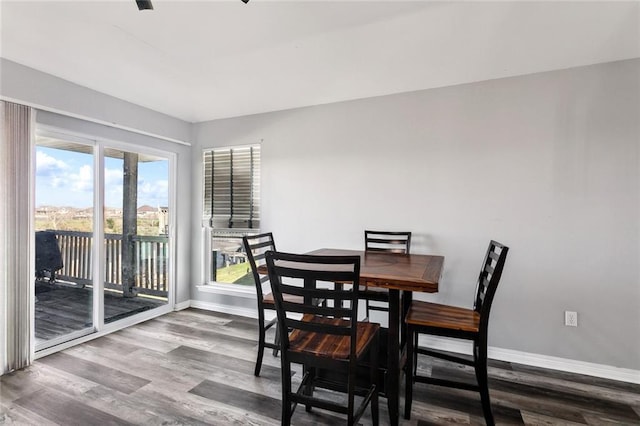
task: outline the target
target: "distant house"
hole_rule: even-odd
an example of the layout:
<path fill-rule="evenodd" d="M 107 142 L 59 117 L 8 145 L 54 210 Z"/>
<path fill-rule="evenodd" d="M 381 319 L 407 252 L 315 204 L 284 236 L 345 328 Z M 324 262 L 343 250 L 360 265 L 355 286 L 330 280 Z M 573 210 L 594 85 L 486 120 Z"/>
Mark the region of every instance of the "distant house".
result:
<path fill-rule="evenodd" d="M 143 205 L 137 209 L 137 216 L 140 217 L 147 217 L 147 218 L 151 217 L 153 218 L 157 217 L 158 211 L 158 209 L 150 206 L 148 205 Z"/>
<path fill-rule="evenodd" d="M 37 219 L 47 218 L 48 215 L 50 211 L 50 207 L 46 206 L 41 206 L 36 208 L 35 217 Z"/>

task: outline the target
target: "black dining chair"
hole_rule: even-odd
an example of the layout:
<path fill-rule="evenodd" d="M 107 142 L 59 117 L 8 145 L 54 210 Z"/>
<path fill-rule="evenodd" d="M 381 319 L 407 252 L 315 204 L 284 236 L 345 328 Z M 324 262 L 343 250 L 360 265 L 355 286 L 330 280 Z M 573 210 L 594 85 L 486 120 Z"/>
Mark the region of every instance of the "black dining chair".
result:
<path fill-rule="evenodd" d="M 412 232 L 401 232 L 379 231 L 365 230 L 365 251 L 370 252 L 386 252 L 393 253 L 410 254 L 411 238 Z M 370 311 L 377 311 L 388 312 L 388 308 L 389 294 L 387 289 L 378 287 L 371 287 L 365 284 L 360 290 L 360 297 L 366 301 L 366 319 L 370 318 Z"/>
<path fill-rule="evenodd" d="M 255 235 L 243 236 L 243 242 L 244 248 L 251 267 L 256 290 L 258 314 L 259 334 L 258 341 L 259 345 L 254 375 L 259 377 L 265 348 L 273 349 L 274 356 L 277 355 L 279 348 L 279 337 L 277 327 L 275 341 L 273 342 L 266 342 L 266 332 L 277 323 L 277 316 L 269 321 L 265 321 L 265 310 L 270 310 L 275 311 L 275 305 L 272 293 L 263 291 L 263 285 L 270 280 L 266 274 L 259 274 L 258 267 L 265 264 L 265 253 L 270 250 L 275 251 L 276 249 L 275 243 L 272 232 Z"/>
<path fill-rule="evenodd" d="M 275 300 L 281 339 L 282 410 L 282 425 L 289 425 L 297 404 L 304 404 L 308 412 L 314 407 L 346 414 L 348 426 L 356 424 L 370 403 L 373 424 L 378 426 L 378 374 L 379 324 L 357 321 L 360 263 L 360 256 L 318 256 L 289 254 L 270 251 L 266 254 L 267 267 Z M 316 388 L 323 388 L 346 393 L 346 401 L 313 396 Z M 304 373 L 298 389 L 292 389 L 292 364 L 301 364 L 304 368 Z M 365 363 L 369 364 L 369 381 L 365 384 L 356 381 L 357 366 Z M 338 301 L 330 306 L 309 303 L 313 298 Z M 290 303 L 287 297 L 303 297 L 305 303 Z M 364 397 L 356 408 L 355 394 Z M 335 282 L 346 284 L 347 289 L 336 287 Z M 333 376 L 322 374 L 320 370 L 327 371 Z"/>
<path fill-rule="evenodd" d="M 245 236 L 243 238 L 243 245 L 252 270 L 256 291 L 257 300 L 259 332 L 258 341 L 259 344 L 256 363 L 254 371 L 254 376 L 259 376 L 263 359 L 265 348 L 269 348 L 273 350 L 273 355 L 276 357 L 280 348 L 279 341 L 279 329 L 275 326 L 275 337 L 274 342 L 270 342 L 266 341 L 266 332 L 277 324 L 277 316 L 268 321 L 265 318 L 265 312 L 270 310 L 275 312 L 275 301 L 269 285 L 269 278 L 266 271 L 265 253 L 270 250 L 275 252 L 276 248 L 272 232 L 270 232 L 261 234 Z M 295 296 L 288 297 L 289 302 L 302 303 L 304 298 Z M 324 303 L 324 300 L 314 300 L 313 302 L 317 304 Z M 258 270 L 262 265 L 265 269 L 262 273 Z"/>
<path fill-rule="evenodd" d="M 472 309 L 413 300 L 405 318 L 408 333 L 407 344 L 406 387 L 405 398 L 405 418 L 410 420 L 414 382 L 419 382 L 468 390 L 479 391 L 484 417 L 487 425 L 494 425 L 489 395 L 487 369 L 487 346 L 489 315 L 496 290 L 501 277 L 509 248 L 495 241 L 491 241 L 487 250 L 478 280 L 474 304 Z M 447 361 L 474 367 L 477 384 L 417 375 L 417 354 L 422 354 L 442 359 Z M 418 346 L 419 334 L 426 334 L 473 341 L 473 359 Z"/>

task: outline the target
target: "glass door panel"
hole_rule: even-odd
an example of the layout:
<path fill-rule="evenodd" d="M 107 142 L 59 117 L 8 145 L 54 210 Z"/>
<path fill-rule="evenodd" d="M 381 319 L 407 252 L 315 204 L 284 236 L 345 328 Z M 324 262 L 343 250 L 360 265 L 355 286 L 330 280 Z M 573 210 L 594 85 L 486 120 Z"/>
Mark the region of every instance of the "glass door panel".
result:
<path fill-rule="evenodd" d="M 94 147 L 58 138 L 40 136 L 36 137 L 35 220 L 35 328 L 36 350 L 42 349 L 75 337 L 93 332 L 93 278 L 92 269 L 94 182 Z"/>
<path fill-rule="evenodd" d="M 168 258 L 169 238 L 168 234 L 169 226 L 169 159 L 157 156 L 108 148 L 105 149 L 104 228 L 105 277 L 104 286 L 104 323 L 109 323 L 152 309 L 168 304 L 169 278 Z"/>

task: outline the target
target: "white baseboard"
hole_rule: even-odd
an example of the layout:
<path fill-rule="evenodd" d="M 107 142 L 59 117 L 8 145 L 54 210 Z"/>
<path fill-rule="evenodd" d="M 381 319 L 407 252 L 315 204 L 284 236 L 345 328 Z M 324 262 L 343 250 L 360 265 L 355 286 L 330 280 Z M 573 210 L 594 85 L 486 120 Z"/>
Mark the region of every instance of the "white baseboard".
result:
<path fill-rule="evenodd" d="M 199 291 L 207 293 L 212 293 L 218 295 L 224 295 L 244 298 L 256 300 L 256 291 L 255 286 L 244 286 L 229 284 L 219 284 L 214 282 L 209 284 L 201 285 L 197 285 L 196 287 Z"/>
<path fill-rule="evenodd" d="M 493 347 L 488 347 L 488 356 L 492 359 L 561 371 L 586 375 L 631 383 L 640 384 L 640 371 L 599 364 L 519 351 Z M 464 342 L 446 338 L 429 336 L 430 337 L 421 336 L 420 345 L 427 345 L 435 349 L 459 353 L 471 354 L 471 345 Z M 251 318 L 257 318 L 257 312 L 252 308 L 243 308 L 214 303 L 191 300 L 190 306 L 196 308 Z"/>
<path fill-rule="evenodd" d="M 177 303 L 174 306 L 174 311 L 178 311 L 186 309 L 190 307 L 191 305 L 191 300 L 188 300 L 183 302 Z"/>
<path fill-rule="evenodd" d="M 488 357 L 492 359 L 572 373 L 580 374 L 626 382 L 640 384 L 640 371 L 593 363 L 545 355 L 524 352 L 515 350 L 492 347 L 488 347 Z M 418 345 L 426 345 L 435 349 L 457 353 L 471 354 L 471 345 L 464 342 L 446 338 L 429 336 L 429 337 L 422 336 Z"/>
<path fill-rule="evenodd" d="M 195 300 L 191 300 L 191 307 L 201 309 L 223 313 L 228 314 L 257 319 L 257 315 L 256 308 L 251 308 L 235 307 L 227 305 L 209 302 L 199 301 Z M 267 312 L 265 313 L 265 317 L 268 321 L 273 317 L 275 317 L 275 312 L 270 318 Z"/>

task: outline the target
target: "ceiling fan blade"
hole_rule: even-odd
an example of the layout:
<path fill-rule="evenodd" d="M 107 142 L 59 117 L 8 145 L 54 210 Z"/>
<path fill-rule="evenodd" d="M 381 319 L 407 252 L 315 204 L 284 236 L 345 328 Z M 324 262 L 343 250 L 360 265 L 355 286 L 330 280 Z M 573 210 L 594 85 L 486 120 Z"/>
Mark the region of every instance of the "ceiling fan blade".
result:
<path fill-rule="evenodd" d="M 151 0 L 136 0 L 137 5 L 139 10 L 154 10 Z M 248 0 L 240 0 L 246 4 L 250 1 Z"/>
<path fill-rule="evenodd" d="M 151 2 L 151 0 L 136 0 L 137 5 L 139 10 L 153 10 L 153 6 Z"/>

